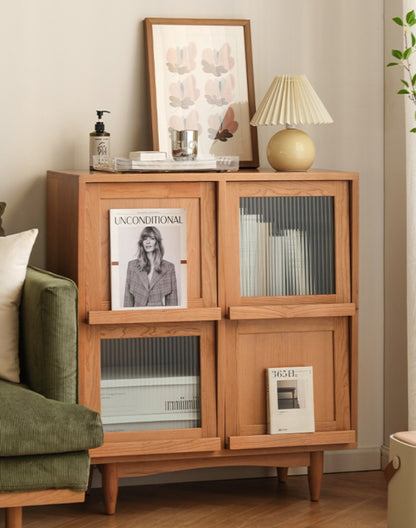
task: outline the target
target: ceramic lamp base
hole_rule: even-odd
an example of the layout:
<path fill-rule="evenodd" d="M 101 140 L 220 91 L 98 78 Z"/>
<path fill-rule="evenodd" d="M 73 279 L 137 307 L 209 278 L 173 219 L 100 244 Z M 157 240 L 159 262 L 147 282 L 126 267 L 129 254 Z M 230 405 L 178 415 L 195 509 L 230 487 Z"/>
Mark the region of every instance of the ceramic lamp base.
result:
<path fill-rule="evenodd" d="M 267 149 L 267 157 L 270 164 L 276 171 L 305 171 L 309 169 L 314 161 L 316 152 L 314 144 L 309 135 L 300 130 L 292 128 L 287 128 L 276 133 L 270 140 Z"/>

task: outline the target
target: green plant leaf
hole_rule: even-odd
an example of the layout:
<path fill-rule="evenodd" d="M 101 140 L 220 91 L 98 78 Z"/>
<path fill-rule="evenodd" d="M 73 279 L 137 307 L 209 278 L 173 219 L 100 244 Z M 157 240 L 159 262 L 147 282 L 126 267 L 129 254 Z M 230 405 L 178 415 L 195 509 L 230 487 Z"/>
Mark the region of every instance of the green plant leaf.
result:
<path fill-rule="evenodd" d="M 412 47 L 414 47 L 416 43 L 416 38 L 414 34 L 412 33 L 411 32 L 411 37 Z"/>
<path fill-rule="evenodd" d="M 401 82 L 407 87 L 409 87 L 409 83 L 406 81 L 402 79 L 401 78 Z"/>
<path fill-rule="evenodd" d="M 387 66 L 388 67 L 397 65 L 400 63 L 394 62 L 390 62 L 392 63 L 388 63 Z"/>
<path fill-rule="evenodd" d="M 398 91 L 397 94 L 406 94 L 410 95 L 410 92 L 408 90 L 402 89 Z"/>
<path fill-rule="evenodd" d="M 403 53 L 399 50 L 392 50 L 392 55 L 396 58 L 400 60 L 403 58 Z"/>
<path fill-rule="evenodd" d="M 409 58 L 412 53 L 412 48 L 408 48 L 404 51 L 403 55 L 403 59 L 406 60 Z"/>
<path fill-rule="evenodd" d="M 412 10 L 408 12 L 406 16 L 406 20 L 407 24 L 411 25 L 415 25 L 414 24 L 416 21 L 415 11 L 413 10 Z"/>
<path fill-rule="evenodd" d="M 403 22 L 401 18 L 399 17 L 394 17 L 392 20 L 397 24 L 401 26 L 403 26 Z"/>
<path fill-rule="evenodd" d="M 416 128 L 414 128 L 409 131 L 412 133 L 416 133 Z"/>

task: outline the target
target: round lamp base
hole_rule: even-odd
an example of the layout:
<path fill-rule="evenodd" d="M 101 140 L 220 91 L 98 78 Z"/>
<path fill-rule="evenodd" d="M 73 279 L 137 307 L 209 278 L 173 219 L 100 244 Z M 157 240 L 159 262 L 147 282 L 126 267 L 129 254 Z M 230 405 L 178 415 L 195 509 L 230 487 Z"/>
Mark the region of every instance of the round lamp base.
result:
<path fill-rule="evenodd" d="M 315 147 L 313 142 L 309 135 L 300 130 L 292 128 L 287 128 L 276 133 L 270 140 L 267 149 L 267 157 L 270 164 L 276 171 L 305 171 L 310 168 L 315 158 Z"/>

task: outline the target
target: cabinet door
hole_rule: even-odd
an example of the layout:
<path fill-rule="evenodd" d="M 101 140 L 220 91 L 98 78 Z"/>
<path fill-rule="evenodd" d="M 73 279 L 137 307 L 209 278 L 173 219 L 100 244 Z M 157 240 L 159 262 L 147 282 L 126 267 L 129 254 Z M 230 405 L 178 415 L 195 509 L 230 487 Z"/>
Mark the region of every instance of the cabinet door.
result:
<path fill-rule="evenodd" d="M 215 225 L 215 190 L 213 184 L 204 182 L 168 183 L 150 183 L 124 182 L 119 184 L 113 183 L 88 183 L 85 188 L 85 227 L 84 252 L 80 259 L 86 263 L 81 271 L 80 290 L 80 304 L 86 316 L 92 311 L 109 311 L 111 304 L 110 273 L 110 242 L 109 213 L 110 209 L 186 209 L 187 229 L 187 305 L 188 309 L 216 306 L 216 248 Z M 138 226 L 137 231 L 139 237 L 141 230 Z M 124 281 L 126 277 L 120 277 L 120 282 Z"/>
<path fill-rule="evenodd" d="M 93 328 L 93 336 L 91 342 L 89 366 L 92 371 L 98 372 L 98 376 L 90 376 L 86 396 L 90 406 L 101 412 L 105 435 L 105 446 L 95 451 L 95 456 L 111 453 L 116 455 L 121 443 L 128 442 L 128 447 L 124 446 L 132 455 L 155 453 L 174 453 L 182 450 L 199 451 L 219 449 L 220 443 L 216 435 L 215 331 L 214 323 L 200 323 L 145 325 L 132 325 L 122 328 L 118 325 L 105 326 Z"/>
<path fill-rule="evenodd" d="M 350 279 L 350 245 L 348 184 L 344 182 L 252 182 L 230 183 L 227 189 L 227 237 L 226 241 L 228 300 L 229 306 L 283 303 L 349 302 L 351 298 Z"/>
<path fill-rule="evenodd" d="M 315 429 L 316 433 L 345 431 L 350 429 L 349 375 L 348 318 L 302 318 L 298 319 L 263 320 L 230 322 L 228 332 L 228 414 L 228 436 L 249 437 L 253 435 L 265 435 L 267 431 L 267 410 L 266 373 L 267 368 L 313 366 L 313 390 Z M 272 435 L 278 443 L 287 435 Z"/>

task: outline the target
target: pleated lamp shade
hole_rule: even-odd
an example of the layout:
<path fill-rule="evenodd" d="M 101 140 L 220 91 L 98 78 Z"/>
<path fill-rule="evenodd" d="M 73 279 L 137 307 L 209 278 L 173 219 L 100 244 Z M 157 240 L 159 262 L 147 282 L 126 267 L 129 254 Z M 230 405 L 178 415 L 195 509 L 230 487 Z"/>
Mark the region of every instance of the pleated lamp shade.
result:
<path fill-rule="evenodd" d="M 305 75 L 285 75 L 275 77 L 268 91 L 259 106 L 250 123 L 254 126 L 269 125 L 286 125 L 287 129 L 279 132 L 272 137 L 268 145 L 267 154 L 269 162 L 275 170 L 307 170 L 312 164 L 315 157 L 315 147 L 312 140 L 305 132 L 289 127 L 300 124 L 324 124 L 333 122 L 332 118 Z"/>

